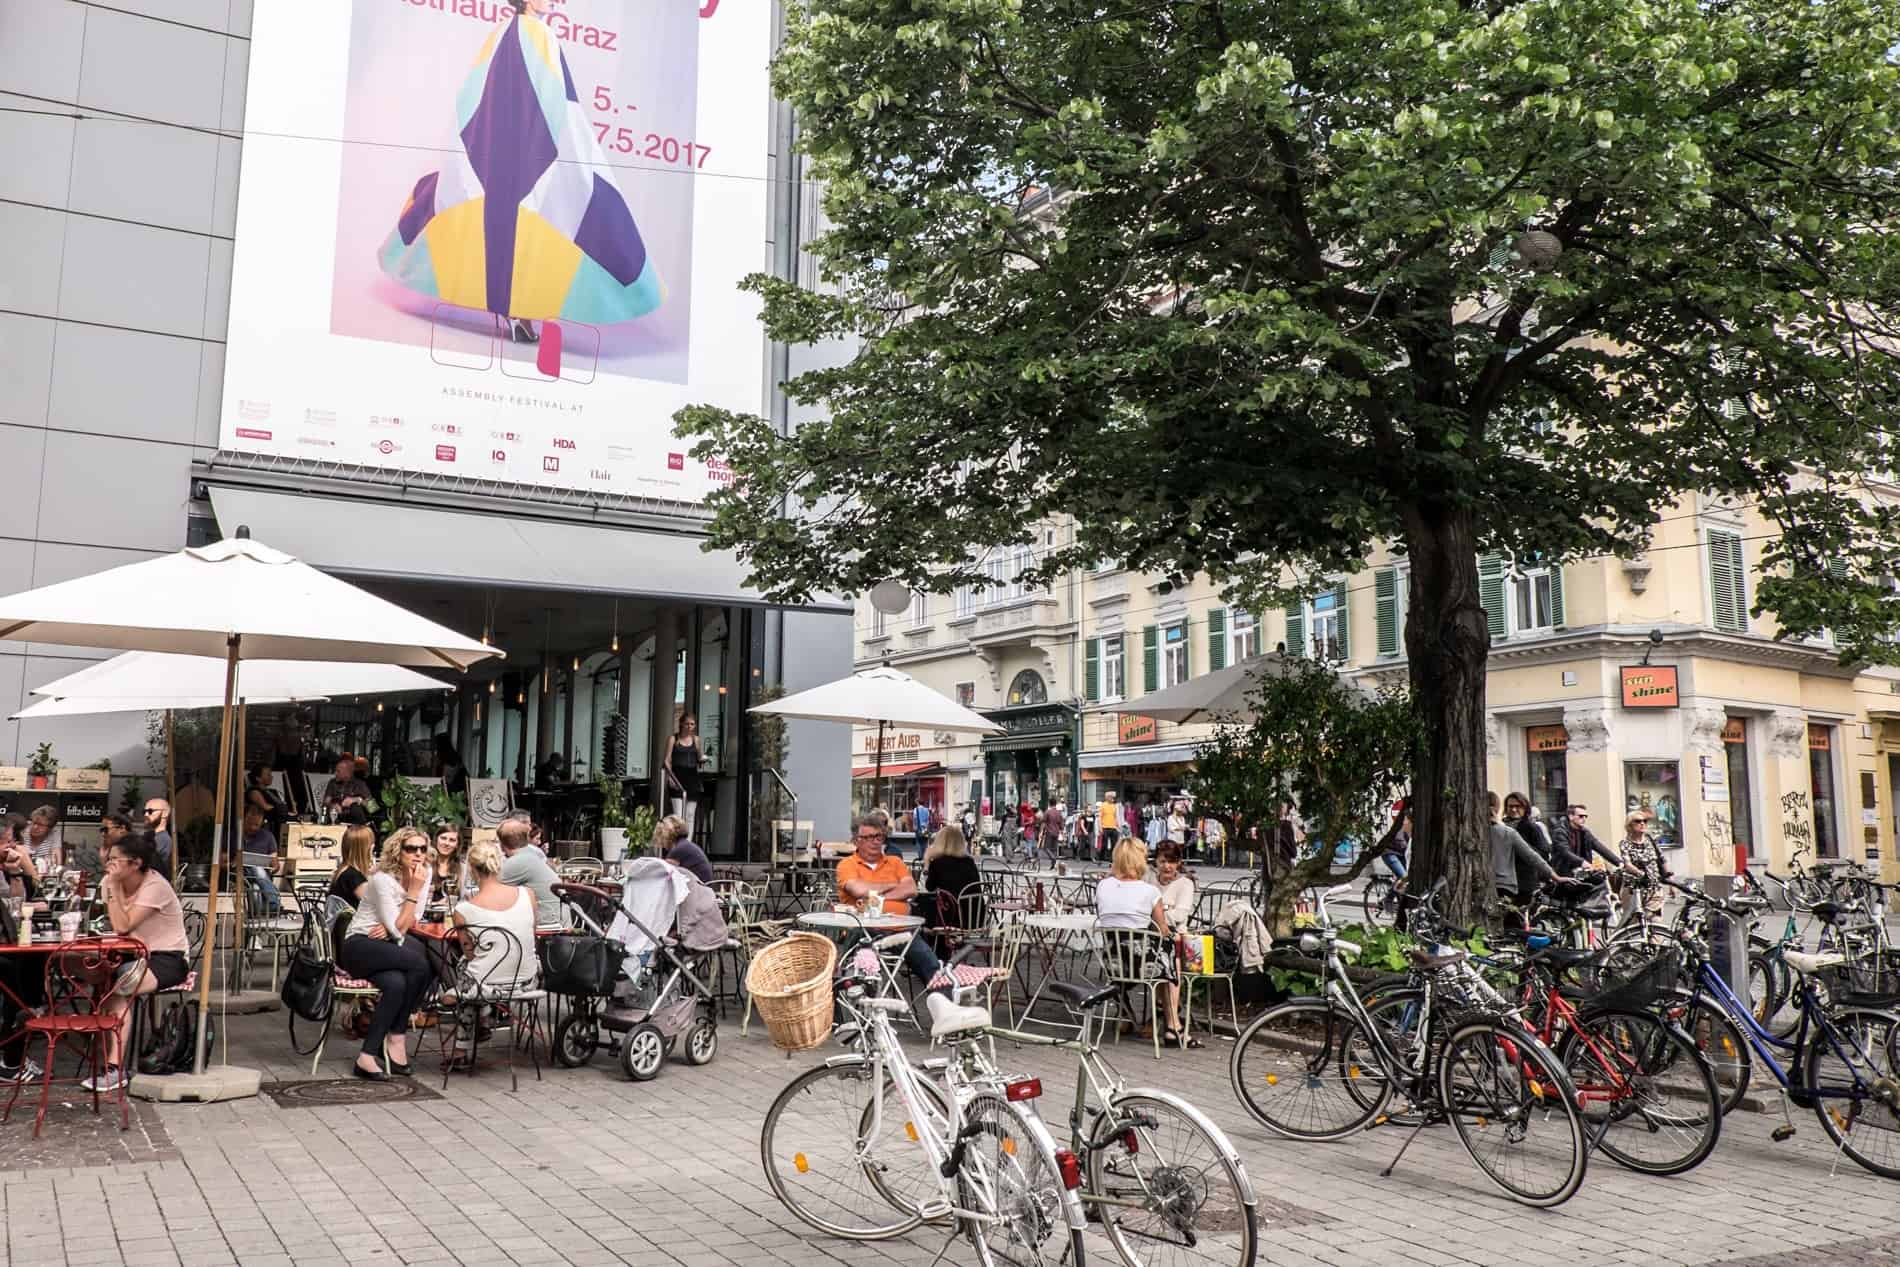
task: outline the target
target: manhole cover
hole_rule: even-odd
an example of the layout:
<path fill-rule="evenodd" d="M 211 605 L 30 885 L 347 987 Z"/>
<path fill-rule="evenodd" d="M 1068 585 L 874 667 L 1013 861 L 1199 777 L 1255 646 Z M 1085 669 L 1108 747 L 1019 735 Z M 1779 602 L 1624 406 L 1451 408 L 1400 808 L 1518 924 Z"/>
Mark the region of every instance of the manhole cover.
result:
<path fill-rule="evenodd" d="M 382 1082 L 370 1082 L 354 1078 L 263 1083 L 260 1090 L 282 1108 L 309 1108 L 442 1099 L 441 1094 L 412 1078 L 401 1077 Z"/>

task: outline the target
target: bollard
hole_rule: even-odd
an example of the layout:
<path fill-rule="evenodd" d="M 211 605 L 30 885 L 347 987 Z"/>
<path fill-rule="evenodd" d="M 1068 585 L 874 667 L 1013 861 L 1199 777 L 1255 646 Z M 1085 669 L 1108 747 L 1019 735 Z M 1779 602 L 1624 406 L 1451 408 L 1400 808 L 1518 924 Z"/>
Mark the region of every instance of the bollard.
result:
<path fill-rule="evenodd" d="M 1711 912 L 1711 961 L 1716 971 L 1740 1000 L 1747 1002 L 1747 972 L 1746 925 L 1717 908 Z M 1702 879 L 1702 889 L 1707 896 L 1720 902 L 1727 902 L 1734 894 L 1734 876 L 1727 874 L 1711 873 Z"/>

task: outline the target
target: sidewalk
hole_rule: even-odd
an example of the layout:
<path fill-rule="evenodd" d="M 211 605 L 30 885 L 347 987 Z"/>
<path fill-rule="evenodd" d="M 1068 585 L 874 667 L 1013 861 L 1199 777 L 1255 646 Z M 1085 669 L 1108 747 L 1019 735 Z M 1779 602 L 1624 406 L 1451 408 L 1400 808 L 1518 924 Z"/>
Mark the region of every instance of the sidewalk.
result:
<path fill-rule="evenodd" d="M 943 1238 L 929 1232 L 877 1246 L 808 1238 L 766 1190 L 757 1153 L 763 1112 L 786 1081 L 829 1051 L 785 1058 L 758 1029 L 742 1041 L 734 1017 L 715 1063 L 695 1070 L 674 1059 L 653 1083 L 629 1084 L 603 1055 L 587 1070 L 523 1070 L 520 1094 L 510 1094 L 505 1068 L 454 1079 L 439 1099 L 440 1077 L 416 1079 L 411 1100 L 387 1105 L 283 1108 L 268 1097 L 216 1105 L 140 1105 L 129 1135 L 79 1106 L 53 1108 L 43 1142 L 30 1143 L 31 1113 L 0 1128 L 0 1267 L 339 1267 L 343 1264 L 817 1264 L 930 1264 Z M 1235 1138 L 1263 1200 L 1261 1263 L 1481 1265 L 1507 1267 L 1546 1262 L 1892 1267 L 1900 1186 L 1833 1159 L 1812 1113 L 1797 1113 L 1794 1141 L 1771 1143 L 1780 1113 L 1731 1116 L 1714 1157 L 1680 1179 L 1650 1180 L 1594 1158 L 1582 1192 L 1557 1212 L 1530 1212 L 1491 1191 L 1446 1128 L 1423 1133 L 1390 1180 L 1378 1177 L 1404 1139 L 1390 1127 L 1335 1145 L 1297 1145 L 1268 1136 L 1239 1109 L 1227 1081 L 1228 1041 L 1214 1038 L 1205 1050 L 1153 1059 L 1146 1045 L 1124 1044 L 1116 1062 L 1133 1079 L 1172 1087 L 1208 1111 Z M 310 1062 L 291 1056 L 281 1016 L 231 1017 L 231 1060 L 263 1069 L 267 1082 L 307 1080 Z M 1062 1114 L 1070 1068 L 1039 1051 L 1022 1062 L 1046 1081 L 1045 1109 Z M 332 1043 L 323 1075 L 344 1078 L 354 1049 Z M 1091 1263 L 1116 1262 L 1106 1242 L 1091 1241 Z M 971 1263 L 968 1246 L 956 1244 L 944 1261 Z M 343 1096 L 370 1088 L 346 1081 Z"/>

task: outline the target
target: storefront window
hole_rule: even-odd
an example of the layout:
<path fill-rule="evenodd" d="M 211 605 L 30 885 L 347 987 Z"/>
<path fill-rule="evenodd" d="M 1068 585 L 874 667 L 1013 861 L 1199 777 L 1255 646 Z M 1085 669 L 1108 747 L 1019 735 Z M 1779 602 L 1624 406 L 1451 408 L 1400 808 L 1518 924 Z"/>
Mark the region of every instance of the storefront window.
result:
<path fill-rule="evenodd" d="M 1837 826 L 1837 797 L 1834 772 L 1834 746 L 1835 726 L 1810 725 L 1808 731 L 1812 803 L 1812 825 L 1814 853 L 1817 858 L 1836 858 L 1840 856 Z"/>
<path fill-rule="evenodd" d="M 1066 805 L 1073 805 L 1073 784 L 1070 768 L 1062 765 L 1051 765 L 1045 772 L 1047 783 L 1046 800 L 1051 803 L 1060 802 Z"/>
<path fill-rule="evenodd" d="M 1650 837 L 1662 846 L 1673 847 L 1682 844 L 1682 813 L 1678 764 L 1674 762 L 1625 762 L 1626 814 L 1643 811 L 1651 815 Z"/>
<path fill-rule="evenodd" d="M 1015 807 L 1020 804 L 1019 787 L 1017 772 L 1012 768 L 999 768 L 995 773 L 993 780 L 991 814 L 1000 815 L 1005 812 L 1014 812 Z"/>
<path fill-rule="evenodd" d="M 1752 819 L 1753 800 L 1749 766 L 1748 724 L 1744 718 L 1730 717 L 1723 731 L 1729 797 L 1728 814 L 1734 843 L 1744 856 L 1760 857 L 1759 843 Z"/>
<path fill-rule="evenodd" d="M 1567 778 L 1567 731 L 1562 724 L 1526 727 L 1527 755 L 1530 789 L 1528 794 L 1546 823 L 1559 823 L 1566 816 L 1569 802 Z"/>

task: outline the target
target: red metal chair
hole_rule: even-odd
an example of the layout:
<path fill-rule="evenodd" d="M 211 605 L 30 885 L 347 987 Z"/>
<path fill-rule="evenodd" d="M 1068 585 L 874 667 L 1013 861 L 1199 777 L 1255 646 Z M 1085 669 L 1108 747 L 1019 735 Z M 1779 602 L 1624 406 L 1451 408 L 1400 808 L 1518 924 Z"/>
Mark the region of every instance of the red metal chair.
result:
<path fill-rule="evenodd" d="M 62 1036 L 72 1036 L 90 1045 L 90 1064 L 95 1087 L 92 1093 L 94 1113 L 99 1113 L 100 1096 L 96 1086 L 105 1069 L 106 1039 L 113 1034 L 120 1038 L 121 1076 L 115 1092 L 122 1116 L 121 1130 L 129 1129 L 128 1077 L 123 1066 L 135 1058 L 129 1038 L 133 1008 L 109 1015 L 103 1008 L 122 976 L 135 967 L 140 976 L 149 969 L 147 946 L 133 938 L 112 938 L 76 941 L 48 952 L 45 970 L 46 1009 L 26 1022 L 29 1041 L 34 1033 L 45 1035 L 46 1049 L 34 1137 L 39 1137 L 49 1104 L 51 1087 L 55 1081 L 78 1082 L 55 1078 L 57 1049 Z M 23 1083 L 15 1083 L 0 1123 L 7 1121 L 18 1099 Z"/>

